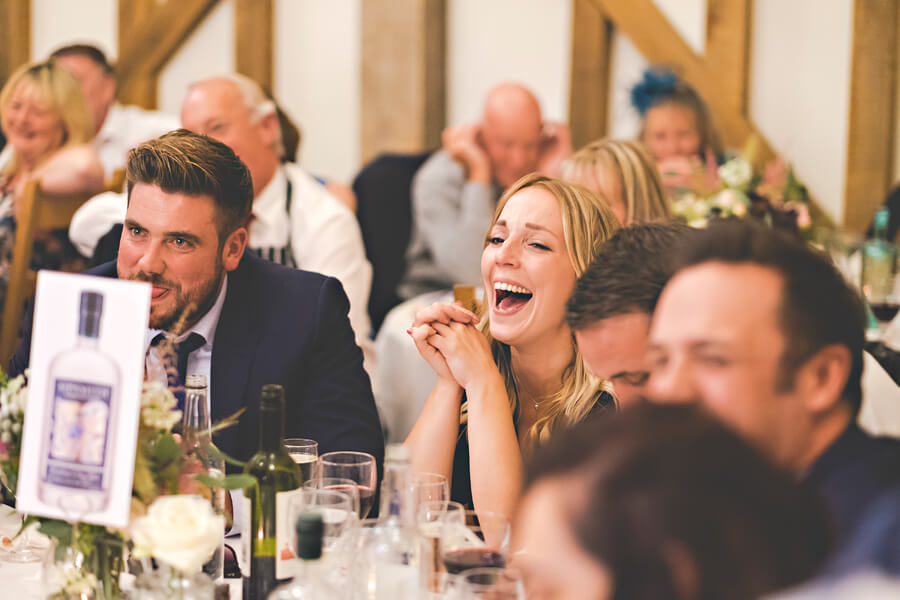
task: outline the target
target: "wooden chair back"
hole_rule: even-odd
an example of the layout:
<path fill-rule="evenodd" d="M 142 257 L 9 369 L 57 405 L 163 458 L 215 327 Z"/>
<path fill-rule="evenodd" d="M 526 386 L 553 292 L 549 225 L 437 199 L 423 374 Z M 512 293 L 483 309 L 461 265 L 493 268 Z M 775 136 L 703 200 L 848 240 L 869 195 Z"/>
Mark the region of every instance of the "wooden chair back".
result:
<path fill-rule="evenodd" d="M 7 280 L 7 292 L 2 315 L 2 328 L 0 332 L 0 360 L 4 369 L 18 346 L 25 302 L 35 292 L 36 274 L 31 268 L 35 234 L 40 231 L 49 231 L 68 228 L 74 214 L 94 193 L 50 194 L 41 189 L 39 179 L 26 182 L 21 201 L 23 205 L 16 226 L 16 237 Z M 116 170 L 105 189 L 109 191 L 121 191 L 125 182 L 124 170 Z"/>

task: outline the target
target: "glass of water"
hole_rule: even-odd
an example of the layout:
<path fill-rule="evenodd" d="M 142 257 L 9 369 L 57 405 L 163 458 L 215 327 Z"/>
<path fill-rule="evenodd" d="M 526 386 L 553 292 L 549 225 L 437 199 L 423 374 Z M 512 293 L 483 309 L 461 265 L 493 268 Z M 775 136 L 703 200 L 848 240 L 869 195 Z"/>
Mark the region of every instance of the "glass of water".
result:
<path fill-rule="evenodd" d="M 318 477 L 318 443 L 313 440 L 302 438 L 287 438 L 282 441 L 286 451 L 300 468 L 304 482 Z"/>

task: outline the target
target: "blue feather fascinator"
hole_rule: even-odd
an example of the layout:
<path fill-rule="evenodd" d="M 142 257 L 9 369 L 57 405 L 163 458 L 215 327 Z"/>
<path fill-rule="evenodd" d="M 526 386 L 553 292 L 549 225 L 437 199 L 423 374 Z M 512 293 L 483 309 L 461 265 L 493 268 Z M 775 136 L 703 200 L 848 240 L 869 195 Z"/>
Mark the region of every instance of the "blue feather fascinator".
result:
<path fill-rule="evenodd" d="M 678 78 L 670 69 L 658 68 L 647 68 L 643 74 L 642 80 L 631 89 L 631 104 L 643 118 L 647 111 L 661 99 L 674 93 Z"/>

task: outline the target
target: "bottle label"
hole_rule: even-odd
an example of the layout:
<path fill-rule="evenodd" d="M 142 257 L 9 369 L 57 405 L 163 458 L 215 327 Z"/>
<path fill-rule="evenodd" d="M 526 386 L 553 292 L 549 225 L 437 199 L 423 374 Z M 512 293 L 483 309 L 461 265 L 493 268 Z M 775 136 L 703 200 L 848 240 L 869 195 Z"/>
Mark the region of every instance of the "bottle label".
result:
<path fill-rule="evenodd" d="M 251 577 L 251 547 L 253 535 L 251 530 L 252 528 L 252 503 L 245 489 L 240 498 L 240 507 L 239 511 L 240 519 L 241 555 L 240 566 L 243 577 Z"/>
<path fill-rule="evenodd" d="M 302 561 L 296 557 L 297 538 L 295 528 L 297 517 L 303 510 L 303 492 L 302 488 L 288 491 L 277 492 L 275 497 L 276 513 L 276 557 L 275 578 L 284 579 L 302 575 Z"/>
<path fill-rule="evenodd" d="M 63 487 L 101 491 L 107 487 L 108 482 L 104 481 L 104 458 L 106 449 L 112 391 L 112 386 L 84 382 L 56 379 L 51 415 L 49 450 L 43 480 L 47 483 Z"/>

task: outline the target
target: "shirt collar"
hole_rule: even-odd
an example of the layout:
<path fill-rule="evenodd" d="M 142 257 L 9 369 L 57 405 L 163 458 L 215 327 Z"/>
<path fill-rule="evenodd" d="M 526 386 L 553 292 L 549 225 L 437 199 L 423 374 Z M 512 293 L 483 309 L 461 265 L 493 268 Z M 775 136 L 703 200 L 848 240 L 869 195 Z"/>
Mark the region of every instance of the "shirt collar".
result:
<path fill-rule="evenodd" d="M 224 303 L 227 289 L 227 281 L 228 277 L 227 272 L 223 278 L 222 284 L 216 299 L 213 305 L 194 325 L 175 340 L 176 342 L 180 342 L 187 338 L 190 333 L 199 333 L 205 340 L 205 344 L 200 348 L 211 351 L 218 323 Z M 165 331 L 149 328 L 147 334 L 147 346 L 160 333 L 167 333 Z"/>
<path fill-rule="evenodd" d="M 100 130 L 96 133 L 94 140 L 96 144 L 101 144 L 117 135 L 117 130 L 121 128 L 121 123 L 116 123 L 119 110 L 119 103 L 114 101 L 108 110 L 105 118 Z"/>
<path fill-rule="evenodd" d="M 275 209 L 281 210 L 284 204 L 284 192 L 287 182 L 286 174 L 281 166 L 276 169 L 272 178 L 259 194 L 254 198 L 253 205 L 253 212 L 258 218 L 274 208 Z"/>

